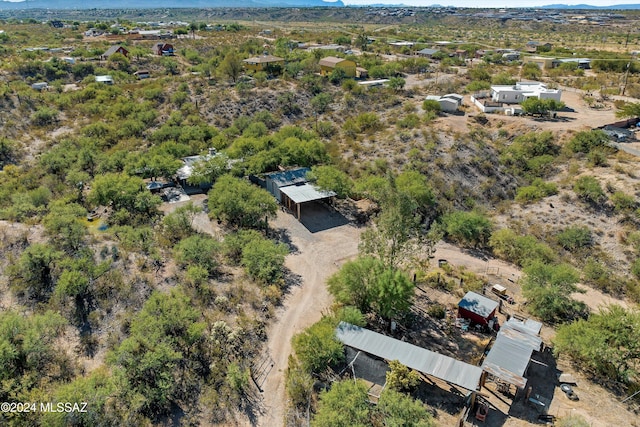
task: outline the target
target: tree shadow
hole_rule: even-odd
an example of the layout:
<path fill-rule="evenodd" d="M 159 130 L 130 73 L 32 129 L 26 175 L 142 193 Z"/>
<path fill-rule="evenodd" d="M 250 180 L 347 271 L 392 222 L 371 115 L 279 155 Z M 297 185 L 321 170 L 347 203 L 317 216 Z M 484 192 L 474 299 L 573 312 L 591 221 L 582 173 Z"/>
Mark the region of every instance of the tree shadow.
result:
<path fill-rule="evenodd" d="M 267 233 L 267 237 L 268 237 L 282 243 L 286 244 L 289 248 L 289 254 L 300 254 L 298 247 L 292 242 L 291 237 L 290 231 L 284 228 L 269 228 Z"/>

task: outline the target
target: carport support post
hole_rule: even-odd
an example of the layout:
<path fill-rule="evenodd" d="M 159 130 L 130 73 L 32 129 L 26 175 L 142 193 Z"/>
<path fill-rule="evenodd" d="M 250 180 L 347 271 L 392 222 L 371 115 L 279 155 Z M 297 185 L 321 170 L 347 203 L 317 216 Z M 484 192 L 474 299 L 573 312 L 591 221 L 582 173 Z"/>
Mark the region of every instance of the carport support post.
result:
<path fill-rule="evenodd" d="M 300 203 L 298 203 L 297 206 L 297 215 L 299 222 L 301 218 L 301 216 Z"/>

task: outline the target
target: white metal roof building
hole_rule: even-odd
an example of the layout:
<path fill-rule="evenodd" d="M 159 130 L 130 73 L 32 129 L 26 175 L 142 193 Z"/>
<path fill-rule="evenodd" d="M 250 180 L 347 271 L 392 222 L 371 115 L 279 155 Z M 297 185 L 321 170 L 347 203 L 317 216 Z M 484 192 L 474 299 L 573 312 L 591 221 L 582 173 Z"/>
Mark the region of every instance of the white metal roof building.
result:
<path fill-rule="evenodd" d="M 479 390 L 482 373 L 481 368 L 423 348 L 344 322 L 340 322 L 336 330 L 336 338 L 345 345 L 388 361 L 397 360 L 404 365 L 425 375 L 430 376 L 471 391 Z"/>

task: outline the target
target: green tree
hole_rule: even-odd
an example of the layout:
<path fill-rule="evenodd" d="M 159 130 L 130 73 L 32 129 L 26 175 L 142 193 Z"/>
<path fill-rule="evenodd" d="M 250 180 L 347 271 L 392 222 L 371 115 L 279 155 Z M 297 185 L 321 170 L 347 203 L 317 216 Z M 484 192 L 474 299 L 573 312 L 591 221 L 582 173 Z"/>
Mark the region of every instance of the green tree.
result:
<path fill-rule="evenodd" d="M 205 324 L 199 321 L 200 315 L 191 302 L 178 287 L 167 294 L 153 292 L 138 314 L 131 320 L 130 335 L 107 356 L 107 361 L 114 370 L 114 375 L 118 384 L 118 397 L 127 404 L 131 412 L 157 417 L 168 414 L 172 405 L 178 404 L 183 395 L 179 386 L 184 377 L 190 378 L 207 361 L 200 359 L 203 354 Z"/>
<path fill-rule="evenodd" d="M 522 65 L 522 75 L 525 79 L 534 80 L 539 80 L 542 76 L 542 71 L 536 63 L 530 62 Z"/>
<path fill-rule="evenodd" d="M 363 253 L 375 255 L 391 268 L 395 268 L 401 261 L 409 259 L 419 245 L 430 247 L 440 238 L 431 232 L 426 234 L 421 225 L 421 216 L 426 203 L 430 204 L 432 199 L 429 186 L 419 189 L 420 184 L 426 181 L 422 175 L 411 172 L 406 172 L 395 178 L 390 175 L 386 179 L 377 177 L 364 181 L 361 191 L 378 201 L 381 209 L 380 213 L 374 218 L 375 227 L 369 228 L 362 234 L 360 248 Z"/>
<path fill-rule="evenodd" d="M 296 355 L 306 372 L 318 373 L 330 366 L 336 365 L 344 359 L 344 352 L 343 345 L 335 338 L 335 329 L 338 323 L 334 317 L 323 317 L 320 321 L 293 337 L 292 344 Z"/>
<path fill-rule="evenodd" d="M 331 389 L 320 393 L 319 400 L 318 409 L 312 421 L 311 425 L 315 427 L 366 427 L 371 425 L 370 414 L 370 407 L 366 385 L 361 381 L 344 380 L 333 383 Z"/>
<path fill-rule="evenodd" d="M 546 264 L 540 261 L 533 261 L 524 268 L 525 276 L 523 286 L 523 295 L 527 298 L 529 311 L 549 323 L 557 323 L 583 317 L 587 311 L 586 305 L 571 298 L 569 294 L 579 291 L 575 284 L 579 279 L 579 274 L 570 266 L 566 264 L 552 265 Z"/>
<path fill-rule="evenodd" d="M 33 388 L 39 386 L 43 380 L 48 383 L 57 380 L 66 379 L 72 374 L 64 351 L 57 347 L 58 340 L 62 337 L 67 322 L 60 314 L 49 311 L 39 314 L 33 314 L 27 317 L 10 310 L 0 312 L 0 395 L 4 400 L 23 399 L 28 396 L 27 392 Z"/>
<path fill-rule="evenodd" d="M 423 403 L 395 390 L 386 388 L 382 393 L 377 406 L 374 411 L 374 419 L 378 414 L 382 418 L 385 426 L 424 427 L 432 427 L 435 425 L 429 412 Z"/>
<path fill-rule="evenodd" d="M 273 284 L 282 280 L 283 276 L 284 257 L 288 254 L 288 249 L 286 245 L 281 243 L 276 243 L 271 240 L 262 238 L 249 241 L 242 249 L 242 256 L 241 263 L 245 268 L 250 277 L 264 284 Z"/>
<path fill-rule="evenodd" d="M 176 259 L 181 266 L 185 267 L 195 265 L 205 268 L 211 275 L 215 272 L 218 266 L 217 256 L 220 249 L 219 243 L 210 237 L 201 235 L 194 235 L 181 240 L 174 249 Z"/>
<path fill-rule="evenodd" d="M 54 269 L 56 261 L 60 259 L 62 254 L 49 245 L 37 243 L 34 243 L 27 247 L 20 256 L 16 264 L 9 266 L 9 286 L 15 292 L 29 300 L 33 300 L 37 302 L 46 301 L 53 289 L 55 280 Z"/>
<path fill-rule="evenodd" d="M 446 236 L 454 241 L 476 247 L 480 246 L 483 247 L 487 245 L 493 228 L 491 221 L 482 213 L 476 212 L 455 211 L 451 213 L 443 215 L 441 220 L 442 226 Z"/>
<path fill-rule="evenodd" d="M 387 83 L 388 87 L 393 90 L 397 92 L 405 88 L 406 82 L 405 78 L 398 77 L 391 77 Z"/>
<path fill-rule="evenodd" d="M 387 267 L 381 260 L 369 257 L 363 257 L 347 263 L 335 274 L 328 279 L 328 289 L 340 304 L 356 306 L 362 313 L 374 312 L 389 322 L 394 316 L 406 313 L 410 309 L 414 291 L 414 284 L 405 274 L 393 268 Z"/>
<path fill-rule="evenodd" d="M 598 129 L 598 130 L 583 131 L 579 132 L 569 141 L 568 145 L 569 149 L 575 153 L 588 153 L 597 148 L 601 149 L 607 146 L 609 142 L 609 136 L 603 131 Z"/>
<path fill-rule="evenodd" d="M 551 99 L 542 99 L 531 97 L 521 103 L 521 107 L 525 113 L 535 115 L 545 115 L 550 112 L 558 111 L 563 109 L 565 105 L 564 103 Z"/>
<path fill-rule="evenodd" d="M 489 241 L 490 246 L 496 255 L 508 261 L 513 262 L 520 266 L 524 266 L 533 261 L 538 260 L 548 263 L 554 262 L 556 255 L 555 251 L 547 245 L 537 240 L 534 236 L 530 235 L 521 236 L 516 234 L 513 230 L 505 228 L 497 230 L 493 232 Z"/>
<path fill-rule="evenodd" d="M 263 220 L 275 216 L 277 209 L 277 204 L 272 196 L 266 191 L 254 186 L 247 181 L 227 175 L 223 175 L 216 182 L 208 195 L 209 217 L 226 221 L 234 226 L 256 228 L 264 225 Z"/>
<path fill-rule="evenodd" d="M 51 205 L 49 214 L 44 217 L 43 223 L 48 234 L 53 242 L 60 248 L 70 252 L 75 251 L 82 245 L 86 232 L 86 228 L 79 218 L 86 216 L 87 212 L 85 208 L 75 203 L 69 203 L 59 202 Z"/>
<path fill-rule="evenodd" d="M 197 186 L 205 184 L 213 184 L 217 178 L 228 172 L 229 161 L 228 157 L 222 153 L 204 160 L 200 161 L 194 163 L 191 176 L 187 177 L 187 181 L 190 185 Z"/>
<path fill-rule="evenodd" d="M 224 58 L 219 67 L 221 73 L 225 76 L 229 78 L 235 83 L 242 72 L 242 62 L 238 56 L 236 52 L 232 51 L 227 54 Z"/>
<path fill-rule="evenodd" d="M 323 190 L 334 191 L 339 198 L 345 198 L 349 196 L 353 190 L 353 182 L 347 174 L 332 166 L 326 165 L 328 166 L 313 166 L 310 173 L 309 171 L 307 178 L 321 189 Z"/>
<path fill-rule="evenodd" d="M 124 210 L 130 213 L 138 213 L 149 216 L 155 214 L 157 206 L 161 203 L 160 198 L 149 193 L 146 189 L 143 180 L 137 177 L 132 177 L 124 173 L 107 173 L 107 174 L 96 176 L 91 187 L 91 191 L 89 195 L 89 200 L 93 203 L 106 206 L 111 205 L 115 211 Z"/>
<path fill-rule="evenodd" d="M 58 386 L 53 392 L 53 397 L 50 401 L 61 402 L 86 402 L 86 412 L 42 412 L 41 424 L 52 427 L 83 426 L 115 425 L 120 417 L 109 413 L 109 401 L 116 392 L 116 385 L 107 369 L 99 367 L 86 377 L 79 377 L 69 383 Z"/>
<path fill-rule="evenodd" d="M 437 100 L 432 100 L 428 99 L 423 102 L 423 108 L 425 112 L 429 112 L 438 113 L 441 111 L 441 107 Z"/>
<path fill-rule="evenodd" d="M 314 113 L 319 115 L 324 113 L 328 110 L 330 105 L 332 101 L 332 95 L 326 92 L 323 92 L 318 94 L 311 98 L 310 103 L 313 109 Z"/>
<path fill-rule="evenodd" d="M 356 307 L 361 311 L 365 313 L 370 312 L 375 283 L 378 273 L 384 270 L 384 265 L 380 260 L 370 257 L 362 257 L 345 263 L 340 270 L 329 278 L 327 284 L 330 293 L 335 297 L 337 302 L 346 305 L 352 305 Z"/>
<path fill-rule="evenodd" d="M 637 338 L 640 334 L 640 313 L 636 310 L 627 310 L 617 305 L 611 305 L 592 315 L 586 320 L 581 319 L 573 323 L 560 326 L 554 341 L 554 354 L 566 354 L 579 365 L 601 376 L 625 383 L 635 378 L 640 372 L 638 368 L 640 364 L 640 342 Z"/>
<path fill-rule="evenodd" d="M 162 234 L 172 243 L 176 243 L 194 233 L 193 222 L 197 214 L 201 212 L 201 208 L 195 205 L 190 200 L 186 205 L 178 207 L 178 208 L 163 218 L 162 223 Z"/>

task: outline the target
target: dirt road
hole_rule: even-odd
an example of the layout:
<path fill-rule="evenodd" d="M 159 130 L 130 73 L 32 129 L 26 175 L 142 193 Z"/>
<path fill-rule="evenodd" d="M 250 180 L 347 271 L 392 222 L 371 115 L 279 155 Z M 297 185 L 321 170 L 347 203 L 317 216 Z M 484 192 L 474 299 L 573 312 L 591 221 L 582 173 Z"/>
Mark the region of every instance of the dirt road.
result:
<path fill-rule="evenodd" d="M 291 215 L 279 212 L 276 220 L 270 223 L 271 228 L 286 230 L 293 245 L 297 250 L 286 258 L 285 264 L 293 274 L 303 278 L 301 284 L 292 288 L 285 300 L 284 305 L 276 314 L 277 321 L 268 330 L 267 350 L 273 364 L 262 385 L 262 413 L 257 421 L 258 426 L 273 427 L 283 425 L 286 407 L 285 384 L 284 376 L 291 351 L 291 340 L 293 336 L 320 319 L 323 312 L 327 311 L 332 301 L 325 285 L 326 279 L 338 269 L 341 264 L 357 255 L 359 238 L 361 230 L 349 224 L 315 233 L 311 233 Z"/>

